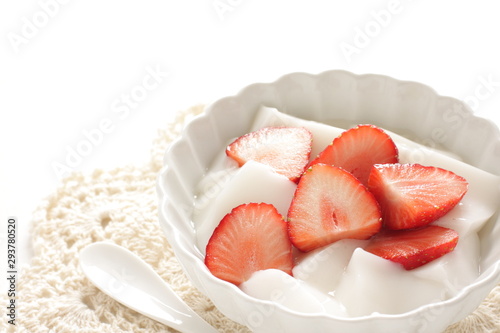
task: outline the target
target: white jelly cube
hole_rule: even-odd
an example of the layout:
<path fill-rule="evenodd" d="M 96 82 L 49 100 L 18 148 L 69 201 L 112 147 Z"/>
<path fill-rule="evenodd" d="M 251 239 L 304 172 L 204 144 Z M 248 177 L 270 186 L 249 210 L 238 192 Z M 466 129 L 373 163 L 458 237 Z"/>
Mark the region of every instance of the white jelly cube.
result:
<path fill-rule="evenodd" d="M 355 251 L 335 292 L 335 296 L 348 310 L 350 316 L 362 316 L 377 312 L 387 314 L 396 314 L 405 312 L 431 302 L 443 300 L 445 296 L 444 287 L 441 283 L 419 278 L 399 265 L 358 248 Z"/>
<path fill-rule="evenodd" d="M 255 272 L 251 278 L 240 285 L 240 289 L 249 295 L 259 299 L 273 301 L 278 303 L 292 310 L 308 313 L 329 313 L 341 316 L 346 316 L 345 310 L 340 303 L 333 298 L 311 287 L 307 284 L 299 280 L 280 270 L 271 269 Z"/>
<path fill-rule="evenodd" d="M 242 204 L 251 203 L 260 203 L 262 202 L 274 205 L 280 214 L 286 217 L 296 186 L 296 184 L 284 176 L 277 173 L 270 167 L 254 161 L 250 161 L 246 163 L 233 174 L 229 174 L 228 177 L 219 177 L 222 183 L 216 183 L 216 187 L 222 188 L 219 192 L 214 191 L 215 195 L 210 198 L 200 196 L 197 201 L 205 204 L 197 204 L 193 217 L 197 230 L 197 240 L 199 249 L 204 253 L 209 240 L 214 230 L 225 215 L 231 212 L 232 209 Z"/>
<path fill-rule="evenodd" d="M 345 239 L 307 253 L 302 254 L 293 270 L 293 274 L 295 278 L 302 280 L 313 286 L 317 289 L 325 293 L 333 292 L 334 291 L 344 272 L 345 268 L 349 262 L 353 252 L 356 248 L 365 246 L 367 242 L 362 240 Z"/>

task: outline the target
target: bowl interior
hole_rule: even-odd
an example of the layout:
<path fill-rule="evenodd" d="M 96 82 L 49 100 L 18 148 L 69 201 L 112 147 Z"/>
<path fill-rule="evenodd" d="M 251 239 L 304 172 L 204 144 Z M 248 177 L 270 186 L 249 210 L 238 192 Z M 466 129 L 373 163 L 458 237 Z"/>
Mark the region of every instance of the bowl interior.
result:
<path fill-rule="evenodd" d="M 203 256 L 195 245 L 196 232 L 191 219 L 197 185 L 210 167 L 215 155 L 224 150 L 229 141 L 248 132 L 255 115 L 261 105 L 270 106 L 293 116 L 339 126 L 350 126 L 361 123 L 372 123 L 429 146 L 441 148 L 459 155 L 465 162 L 496 175 L 500 175 L 500 136 L 498 128 L 490 121 L 474 116 L 468 106 L 456 99 L 437 95 L 431 88 L 418 83 L 401 81 L 379 75 L 357 75 L 343 71 L 329 71 L 317 75 L 298 73 L 289 74 L 272 83 L 261 83 L 250 85 L 235 96 L 224 98 L 211 105 L 204 114 L 194 119 L 187 127 L 179 140 L 172 144 L 165 156 L 165 167 L 159 179 L 160 209 L 160 222 L 170 243 L 186 272 L 196 287 L 209 296 L 220 309 L 233 320 L 248 324 L 234 308 L 243 308 L 237 301 L 219 295 L 227 292 L 254 303 L 237 288 L 214 278 L 203 265 Z M 474 285 L 450 302 L 468 299 L 471 305 L 447 317 L 447 321 L 441 329 L 472 311 L 500 279 L 500 243 L 496 241 L 500 236 L 500 225 L 498 213 L 484 226 L 479 234 L 481 241 L 481 276 L 475 281 L 481 291 L 479 295 L 472 297 Z"/>

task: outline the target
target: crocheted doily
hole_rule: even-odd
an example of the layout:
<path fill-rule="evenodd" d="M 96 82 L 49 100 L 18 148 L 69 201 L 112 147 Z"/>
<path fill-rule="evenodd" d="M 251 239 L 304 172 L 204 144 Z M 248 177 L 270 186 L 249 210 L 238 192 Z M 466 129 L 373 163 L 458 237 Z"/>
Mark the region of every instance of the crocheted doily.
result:
<path fill-rule="evenodd" d="M 162 165 L 163 154 L 168 145 L 180 132 L 185 123 L 203 110 L 203 106 L 197 106 L 178 113 L 174 121 L 161 130 L 153 143 L 151 160 L 140 166 L 126 166 L 107 171 L 97 170 L 90 174 L 74 173 L 63 181 L 59 188 L 41 204 L 34 214 L 32 239 L 34 255 L 30 264 L 22 269 L 18 277 L 17 308 L 16 326 L 9 325 L 4 317 L 0 322 L 0 331 L 7 332 L 65 333 L 84 332 L 176 332 L 172 329 L 123 306 L 98 290 L 84 275 L 79 266 L 78 255 L 83 248 L 93 242 L 107 240 L 123 246 L 140 256 L 158 272 L 197 313 L 222 332 L 250 332 L 246 328 L 228 319 L 217 310 L 208 299 L 195 289 L 184 274 L 159 226 L 157 215 L 157 197 L 155 185 L 157 175 Z M 446 333 L 469 332 L 500 332 L 500 286 L 497 286 L 479 308 L 465 319 L 448 328 Z M 7 301 L 6 295 L 0 295 L 3 309 Z"/>

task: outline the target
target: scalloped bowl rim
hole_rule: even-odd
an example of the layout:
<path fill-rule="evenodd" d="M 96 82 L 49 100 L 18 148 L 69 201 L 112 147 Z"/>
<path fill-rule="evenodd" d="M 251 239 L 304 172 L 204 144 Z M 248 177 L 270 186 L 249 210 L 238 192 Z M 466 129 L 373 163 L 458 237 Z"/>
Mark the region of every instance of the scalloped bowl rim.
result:
<path fill-rule="evenodd" d="M 246 301 L 261 305 L 272 305 L 279 311 L 306 318 L 322 318 L 348 322 L 357 322 L 370 321 L 376 319 L 388 319 L 407 318 L 437 307 L 448 306 L 460 302 L 477 289 L 491 284 L 500 282 L 500 259 L 483 271 L 475 281 L 462 289 L 455 295 L 445 300 L 426 304 L 409 311 L 398 314 L 385 314 L 376 312 L 366 316 L 350 317 L 342 317 L 325 313 L 305 313 L 296 311 L 276 302 L 254 298 L 243 292 L 236 286 L 213 276 L 209 271 L 202 260 L 186 247 L 182 246 L 183 242 L 173 241 L 182 234 L 175 226 L 167 221 L 165 209 L 169 203 L 167 192 L 164 186 L 166 176 L 171 170 L 167 163 L 168 156 L 174 147 L 185 141 L 188 130 L 193 123 L 207 121 L 211 116 L 212 109 L 223 101 L 240 99 L 250 89 L 256 86 L 269 85 L 274 85 L 289 78 L 303 75 L 313 77 L 319 77 L 333 73 L 340 73 L 357 79 L 369 77 L 377 77 L 395 81 L 399 83 L 417 85 L 431 92 L 437 98 L 450 98 L 465 106 L 471 117 L 485 120 L 496 129 L 495 141 L 500 141 L 500 133 L 495 123 L 490 120 L 474 115 L 468 105 L 453 97 L 439 95 L 434 89 L 427 85 L 416 81 L 400 80 L 389 76 L 377 74 L 356 74 L 343 70 L 330 70 L 315 74 L 300 72 L 295 72 L 283 75 L 273 82 L 262 82 L 250 84 L 242 89 L 235 95 L 221 98 L 208 106 L 203 113 L 194 117 L 182 131 L 181 135 L 170 144 L 164 156 L 164 165 L 159 174 L 157 184 L 157 190 L 159 197 L 159 207 L 160 223 L 177 257 L 182 256 L 179 261 L 186 272 L 190 280 L 192 280 L 186 265 L 191 265 L 212 283 L 220 287 L 228 289 Z M 203 289 L 197 286 L 204 295 L 208 294 Z"/>

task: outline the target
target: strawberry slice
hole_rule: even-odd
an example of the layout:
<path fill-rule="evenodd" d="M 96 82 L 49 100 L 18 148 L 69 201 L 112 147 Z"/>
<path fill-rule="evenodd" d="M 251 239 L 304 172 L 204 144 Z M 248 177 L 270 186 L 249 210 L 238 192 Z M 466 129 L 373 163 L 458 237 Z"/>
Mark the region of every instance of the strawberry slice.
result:
<path fill-rule="evenodd" d="M 321 163 L 337 166 L 342 168 L 350 172 L 364 184 L 366 185 L 371 168 L 374 164 L 398 163 L 398 151 L 396 146 L 391 137 L 380 128 L 373 125 L 359 125 L 355 127 L 345 131 L 339 136 L 328 146 L 312 161 L 310 165 Z"/>
<path fill-rule="evenodd" d="M 286 222 L 273 205 L 262 203 L 251 203 L 238 206 L 223 218 L 211 237 L 206 248 L 205 264 L 212 273 L 219 278 L 237 285 L 249 279 L 252 274 L 257 271 L 272 268 L 281 270 L 291 275 L 293 266 L 292 246 L 288 237 Z"/>
<path fill-rule="evenodd" d="M 305 172 L 299 182 L 288 212 L 288 228 L 291 241 L 300 251 L 310 251 L 345 238 L 358 239 L 367 239 L 379 231 L 381 227 L 381 215 L 379 207 L 374 197 L 361 182 L 348 172 L 340 168 L 324 164 L 315 164 Z"/>
<path fill-rule="evenodd" d="M 450 171 L 436 167 L 428 166 L 423 166 L 419 164 L 383 164 L 385 165 L 374 165 L 368 181 L 368 187 L 378 201 L 382 211 L 384 224 L 387 228 L 396 230 L 414 228 L 424 226 L 443 216 L 458 204 L 467 191 L 468 183 L 464 178 Z"/>
<path fill-rule="evenodd" d="M 267 127 L 256 131 L 243 135 L 230 144 L 225 151 L 227 155 L 237 161 L 240 166 L 250 160 L 256 161 L 271 166 L 278 173 L 287 177 L 292 181 L 297 182 L 303 172 L 309 161 L 312 143 L 312 135 L 310 131 L 304 128 L 298 127 Z"/>
<path fill-rule="evenodd" d="M 376 255 L 400 264 L 407 270 L 412 270 L 436 259 L 454 250 L 457 244 L 459 236 L 457 232 L 451 229 L 438 226 L 430 225 L 419 229 L 401 230 L 390 230 L 384 231 L 373 237 L 365 250 Z"/>

